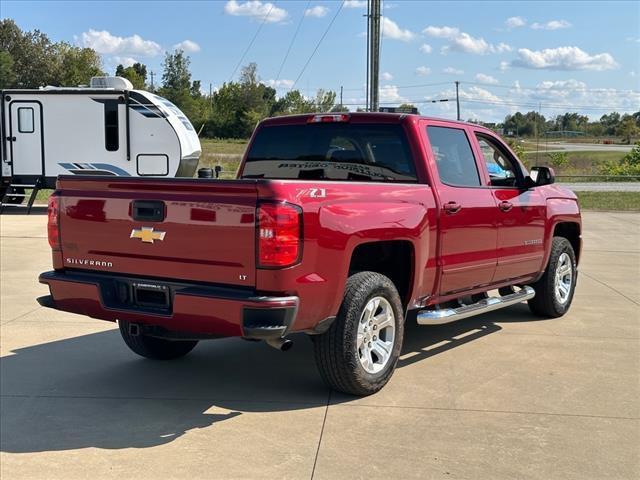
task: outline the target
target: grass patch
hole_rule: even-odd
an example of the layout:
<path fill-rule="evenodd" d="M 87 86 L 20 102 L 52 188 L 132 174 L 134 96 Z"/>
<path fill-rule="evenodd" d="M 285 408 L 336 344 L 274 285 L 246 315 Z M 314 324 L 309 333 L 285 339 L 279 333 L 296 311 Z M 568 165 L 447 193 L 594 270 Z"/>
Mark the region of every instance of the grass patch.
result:
<path fill-rule="evenodd" d="M 601 210 L 624 211 L 640 211 L 640 192 L 575 192 L 579 200 L 581 209 L 586 210 Z"/>
<path fill-rule="evenodd" d="M 554 166 L 550 154 L 542 151 L 537 154 L 533 153 L 527 153 L 524 157 L 525 163 L 530 166 L 539 165 L 550 166 L 554 168 L 556 175 L 593 175 L 601 173 L 601 166 L 605 164 L 618 164 L 627 153 L 626 152 L 606 151 L 597 151 L 593 152 L 589 151 L 571 152 L 567 152 L 567 164 L 563 166 Z"/>
<path fill-rule="evenodd" d="M 209 153 L 230 154 L 236 154 L 241 155 L 244 153 L 248 140 L 240 139 L 200 139 L 203 152 L 203 154 Z"/>

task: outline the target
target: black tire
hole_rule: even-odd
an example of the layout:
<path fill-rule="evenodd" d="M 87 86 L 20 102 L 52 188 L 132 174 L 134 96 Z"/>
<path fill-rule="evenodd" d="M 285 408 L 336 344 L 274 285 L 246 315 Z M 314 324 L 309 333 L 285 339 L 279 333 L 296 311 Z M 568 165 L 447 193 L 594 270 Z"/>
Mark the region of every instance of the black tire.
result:
<path fill-rule="evenodd" d="M 404 328 L 403 308 L 397 289 L 391 280 L 385 276 L 374 272 L 360 272 L 348 278 L 342 303 L 336 319 L 326 333 L 313 336 L 316 363 L 323 381 L 331 388 L 344 393 L 361 396 L 369 395 L 378 391 L 388 382 L 394 371 L 402 348 Z M 378 373 L 368 373 L 361 364 L 357 343 L 358 327 L 365 307 L 369 301 L 376 297 L 383 297 L 393 311 L 395 330 L 392 347 L 387 362 Z"/>
<path fill-rule="evenodd" d="M 540 279 L 532 285 L 536 293 L 535 297 L 528 301 L 529 308 L 534 314 L 545 317 L 554 318 L 563 316 L 570 308 L 574 294 L 577 276 L 576 261 L 575 253 L 571 244 L 566 238 L 560 237 L 554 237 L 552 242 L 551 251 L 548 263 L 544 273 Z M 571 268 L 571 281 L 568 296 L 564 302 L 561 302 L 555 292 L 555 282 L 556 272 L 560 258 L 565 253 L 569 256 Z"/>
<path fill-rule="evenodd" d="M 137 335 L 131 335 L 129 331 L 129 322 L 123 321 L 119 321 L 119 330 L 127 346 L 135 353 L 146 358 L 158 360 L 169 360 L 179 358 L 188 354 L 197 345 L 198 341 L 186 340 L 168 340 L 157 338 L 142 334 L 141 332 Z"/>

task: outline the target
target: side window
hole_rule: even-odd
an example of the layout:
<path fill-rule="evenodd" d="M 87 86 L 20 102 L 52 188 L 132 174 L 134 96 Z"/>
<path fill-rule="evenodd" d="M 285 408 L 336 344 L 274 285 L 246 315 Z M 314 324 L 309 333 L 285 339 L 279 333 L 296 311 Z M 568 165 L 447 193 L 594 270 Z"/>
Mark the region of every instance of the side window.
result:
<path fill-rule="evenodd" d="M 454 186 L 466 186 L 475 187 L 481 185 L 479 174 L 473 153 L 468 139 L 464 130 L 452 128 L 431 126 L 427 128 L 427 133 L 436 162 L 439 175 L 442 182 Z"/>
<path fill-rule="evenodd" d="M 29 107 L 22 107 L 18 109 L 18 129 L 19 133 L 34 133 L 34 113 L 33 108 Z"/>
<path fill-rule="evenodd" d="M 493 142 L 487 138 L 481 135 L 477 135 L 478 140 L 490 178 L 492 186 L 501 186 L 514 187 L 518 185 L 518 174 L 515 166 L 503 151 Z"/>
<path fill-rule="evenodd" d="M 107 151 L 116 151 L 119 149 L 118 106 L 118 100 L 115 99 L 111 100 L 106 100 L 104 104 L 105 141 L 105 147 Z"/>

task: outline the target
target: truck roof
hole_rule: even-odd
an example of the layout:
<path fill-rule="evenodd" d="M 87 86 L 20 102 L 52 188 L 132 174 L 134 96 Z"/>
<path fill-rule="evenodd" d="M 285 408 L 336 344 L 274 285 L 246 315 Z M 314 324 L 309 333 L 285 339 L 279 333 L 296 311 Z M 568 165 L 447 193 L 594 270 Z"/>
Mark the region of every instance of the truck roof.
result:
<path fill-rule="evenodd" d="M 467 122 L 435 117 L 414 114 L 402 113 L 370 112 L 320 112 L 318 113 L 300 114 L 272 117 L 265 119 L 260 123 L 263 125 L 288 125 L 303 124 L 308 122 L 311 117 L 322 115 L 349 115 L 349 122 L 358 123 L 399 123 L 405 120 L 416 119 L 434 120 L 461 125 L 472 125 L 475 127 L 485 128 L 480 125 L 474 124 Z"/>

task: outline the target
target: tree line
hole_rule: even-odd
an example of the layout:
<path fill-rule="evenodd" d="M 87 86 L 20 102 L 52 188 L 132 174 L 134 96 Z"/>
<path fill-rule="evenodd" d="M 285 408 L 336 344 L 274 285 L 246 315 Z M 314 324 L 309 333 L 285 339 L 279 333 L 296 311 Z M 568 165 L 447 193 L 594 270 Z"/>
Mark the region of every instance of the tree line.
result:
<path fill-rule="evenodd" d="M 181 50 L 165 53 L 161 83 L 156 89 L 149 85 L 147 66 L 139 62 L 127 67 L 118 64 L 114 74 L 129 79 L 136 89 L 152 90 L 175 104 L 185 113 L 201 136 L 227 138 L 248 138 L 257 122 L 265 117 L 299 113 L 349 111 L 346 107 L 336 102 L 336 91 L 319 89 L 314 97 L 308 98 L 295 88 L 278 97 L 276 90 L 260 80 L 256 63 L 250 63 L 242 68 L 238 80 L 225 83 L 213 93 L 203 92 L 201 81 L 192 79 L 189 57 Z M 0 88 L 36 88 L 47 85 L 60 86 L 87 85 L 92 76 L 105 75 L 99 54 L 92 49 L 75 46 L 65 42 L 53 42 L 40 30 L 23 31 L 9 18 L 0 21 Z M 589 136 L 619 136 L 629 141 L 640 134 L 640 111 L 631 115 L 614 112 L 604 115 L 598 120 L 592 121 L 586 116 L 570 112 L 548 119 L 536 111 L 506 115 L 504 122 L 485 124 L 508 135 L 530 137 L 564 131 L 579 132 Z M 413 105 L 402 104 L 405 109 L 410 109 Z"/>

